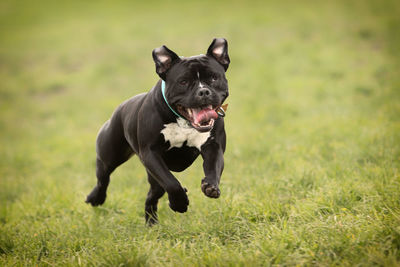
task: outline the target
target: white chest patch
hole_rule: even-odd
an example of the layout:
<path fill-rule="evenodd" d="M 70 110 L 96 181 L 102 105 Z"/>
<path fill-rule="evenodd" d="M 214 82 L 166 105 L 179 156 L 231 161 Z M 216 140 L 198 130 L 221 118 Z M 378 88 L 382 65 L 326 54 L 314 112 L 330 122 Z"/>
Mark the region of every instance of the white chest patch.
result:
<path fill-rule="evenodd" d="M 161 132 L 164 136 L 165 141 L 169 141 L 170 145 L 170 150 L 173 146 L 178 148 L 182 147 L 186 140 L 186 145 L 190 147 L 196 147 L 200 151 L 202 146 L 207 140 L 210 136 L 210 132 L 201 133 L 196 130 L 188 125 L 187 121 L 181 118 L 177 118 L 177 123 L 173 123 L 165 124 L 165 128 Z"/>

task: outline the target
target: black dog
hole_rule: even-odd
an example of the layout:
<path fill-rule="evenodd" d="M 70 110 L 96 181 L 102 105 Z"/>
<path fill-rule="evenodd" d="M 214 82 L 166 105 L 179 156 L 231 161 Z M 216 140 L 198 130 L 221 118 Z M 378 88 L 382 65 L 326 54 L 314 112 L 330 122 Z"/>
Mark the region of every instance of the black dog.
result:
<path fill-rule="evenodd" d="M 220 196 L 219 184 L 224 165 L 223 155 L 226 144 L 222 104 L 228 96 L 228 86 L 225 74 L 230 62 L 227 41 L 221 38 L 214 39 L 208 49 L 207 54 L 187 58 L 179 57 L 165 46 L 153 50 L 152 54 L 156 67 L 156 71 L 161 79 L 149 92 L 135 96 L 121 104 L 114 112 L 110 120 L 105 123 L 98 134 L 96 147 L 97 153 L 96 168 L 97 184 L 87 197 L 86 202 L 94 206 L 100 205 L 104 203 L 111 173 L 134 154 L 138 155 L 147 171 L 150 187 L 145 204 L 146 222 L 151 225 L 157 222 L 157 202 L 167 192 L 171 209 L 180 213 L 186 212 L 189 202 L 186 191 L 170 171 L 180 172 L 189 167 L 200 154 L 204 161 L 203 165 L 205 177 L 202 181 L 201 188 L 205 195 L 212 198 L 216 198 Z"/>

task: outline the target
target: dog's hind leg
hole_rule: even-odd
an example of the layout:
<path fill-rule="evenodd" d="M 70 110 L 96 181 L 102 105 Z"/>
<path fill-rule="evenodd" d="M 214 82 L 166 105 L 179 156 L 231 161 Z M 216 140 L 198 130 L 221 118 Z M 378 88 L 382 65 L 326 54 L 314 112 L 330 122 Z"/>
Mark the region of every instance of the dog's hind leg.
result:
<path fill-rule="evenodd" d="M 154 225 L 158 222 L 157 213 L 157 208 L 158 200 L 164 195 L 165 191 L 151 175 L 147 170 L 148 176 L 148 180 L 150 184 L 150 188 L 146 199 L 145 206 L 145 214 L 146 224 L 150 226 Z"/>
<path fill-rule="evenodd" d="M 105 202 L 107 188 L 109 184 L 111 171 L 107 167 L 102 161 L 101 159 L 97 158 L 96 161 L 96 168 L 97 184 L 88 196 L 87 195 L 86 203 L 90 203 L 92 206 L 96 206 L 101 205 Z"/>
<path fill-rule="evenodd" d="M 105 201 L 107 188 L 109 184 L 111 173 L 120 165 L 129 159 L 134 153 L 133 151 L 125 139 L 123 135 L 122 127 L 118 127 L 113 121 L 108 121 L 101 129 L 97 139 L 97 149 L 96 169 L 97 183 L 91 192 L 87 197 L 86 202 L 94 206 L 102 205 Z"/>

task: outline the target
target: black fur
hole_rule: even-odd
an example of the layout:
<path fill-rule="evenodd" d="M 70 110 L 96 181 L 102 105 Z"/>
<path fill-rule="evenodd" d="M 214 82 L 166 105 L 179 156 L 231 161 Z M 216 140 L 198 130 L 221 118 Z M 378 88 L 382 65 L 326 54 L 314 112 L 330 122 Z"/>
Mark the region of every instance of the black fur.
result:
<path fill-rule="evenodd" d="M 145 205 L 146 221 L 150 225 L 157 222 L 157 202 L 167 192 L 171 209 L 178 212 L 186 212 L 189 204 L 186 191 L 170 171 L 183 171 L 192 164 L 200 154 L 204 160 L 203 167 L 205 175 L 201 188 L 205 195 L 212 198 L 218 198 L 220 194 L 219 183 L 224 165 L 223 154 L 225 150 L 226 140 L 223 117 L 216 119 L 209 138 L 201 147 L 200 152 L 197 148 L 184 145 L 180 148 L 175 147 L 171 148 L 169 143 L 160 132 L 165 126 L 178 120 L 168 107 L 163 98 L 161 91 L 161 79 L 149 92 L 135 96 L 121 104 L 101 129 L 98 135 L 96 149 L 97 153 L 96 168 L 97 184 L 87 197 L 86 202 L 94 206 L 103 204 L 106 198 L 106 192 L 110 179 L 110 174 L 120 165 L 126 161 L 133 155 L 138 155 L 146 169 L 150 186 Z M 171 106 L 176 110 L 179 105 L 186 107 L 201 107 L 207 105 L 217 107 L 222 104 L 228 95 L 228 87 L 225 72 L 229 64 L 229 58 L 227 50 L 227 43 L 225 39 L 214 39 L 208 50 L 207 55 L 185 58 L 180 58 L 165 46 L 155 49 L 153 53 L 157 73 L 166 83 L 166 96 Z M 214 48 L 223 53 L 213 53 Z"/>

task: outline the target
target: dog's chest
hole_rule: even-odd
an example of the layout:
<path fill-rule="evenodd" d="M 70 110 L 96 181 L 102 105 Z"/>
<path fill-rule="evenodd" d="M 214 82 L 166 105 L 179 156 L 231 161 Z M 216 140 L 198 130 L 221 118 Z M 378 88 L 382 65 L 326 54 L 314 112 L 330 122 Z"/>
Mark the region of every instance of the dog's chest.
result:
<path fill-rule="evenodd" d="M 203 144 L 207 141 L 210 136 L 210 132 L 201 133 L 189 126 L 185 120 L 181 118 L 178 118 L 176 123 L 164 124 L 165 128 L 161 129 L 161 134 L 163 134 L 165 141 L 169 141 L 170 145 L 169 149 L 175 147 L 179 148 L 183 146 L 183 144 L 190 147 L 196 147 L 200 151 Z"/>

